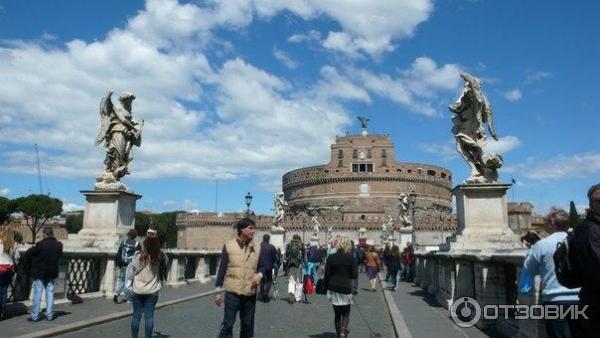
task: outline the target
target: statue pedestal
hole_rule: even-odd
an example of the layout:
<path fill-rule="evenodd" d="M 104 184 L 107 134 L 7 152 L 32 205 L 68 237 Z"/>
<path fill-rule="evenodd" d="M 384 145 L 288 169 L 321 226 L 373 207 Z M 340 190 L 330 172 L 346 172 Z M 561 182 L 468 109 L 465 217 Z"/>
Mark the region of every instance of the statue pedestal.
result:
<path fill-rule="evenodd" d="M 272 244 L 275 248 L 279 248 L 283 252 L 285 252 L 285 232 L 286 232 L 284 228 L 280 226 L 271 226 L 270 237 L 270 244 Z"/>
<path fill-rule="evenodd" d="M 135 218 L 136 201 L 142 197 L 133 193 L 116 190 L 105 191 L 101 190 L 94 190 L 92 191 L 81 191 L 86 197 L 86 203 L 84 213 L 83 226 L 78 234 L 69 235 L 66 245 L 72 247 L 117 248 L 123 235 L 129 230 L 134 228 Z"/>
<path fill-rule="evenodd" d="M 413 239 L 412 240 L 413 234 L 413 227 L 411 226 L 406 226 L 408 227 L 403 227 L 399 229 L 399 241 L 398 245 L 401 251 L 406 247 L 408 242 L 410 242 L 414 245 L 416 243 L 412 243 Z"/>
<path fill-rule="evenodd" d="M 512 250 L 522 247 L 518 237 L 509 227 L 506 197 L 506 191 L 510 188 L 510 184 L 463 184 L 455 187 L 452 192 L 456 199 L 458 224 L 457 233 L 447 240 L 446 244 L 440 246 L 440 250 L 447 251 L 481 251 Z"/>

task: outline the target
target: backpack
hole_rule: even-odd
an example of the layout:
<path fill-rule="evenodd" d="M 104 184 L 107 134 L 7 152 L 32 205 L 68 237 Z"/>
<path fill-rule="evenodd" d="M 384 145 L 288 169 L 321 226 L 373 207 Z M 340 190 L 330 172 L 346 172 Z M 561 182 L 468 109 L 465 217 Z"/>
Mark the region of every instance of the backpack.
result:
<path fill-rule="evenodd" d="M 299 241 L 295 240 L 292 240 L 288 245 L 287 251 L 286 253 L 286 257 L 288 264 L 288 266 L 295 265 L 299 265 L 302 261 L 302 245 Z"/>
<path fill-rule="evenodd" d="M 557 247 L 553 257 L 555 268 L 555 272 L 558 282 L 563 286 L 570 289 L 574 288 L 581 287 L 581 281 L 580 274 L 573 264 L 572 256 L 573 254 L 571 250 L 573 243 L 573 233 L 569 233 L 565 239 L 557 244 Z"/>
<path fill-rule="evenodd" d="M 126 240 L 122 242 L 122 247 L 120 260 L 124 266 L 128 265 L 132 260 L 138 246 L 138 242 L 136 240 L 133 244 L 132 241 Z"/>

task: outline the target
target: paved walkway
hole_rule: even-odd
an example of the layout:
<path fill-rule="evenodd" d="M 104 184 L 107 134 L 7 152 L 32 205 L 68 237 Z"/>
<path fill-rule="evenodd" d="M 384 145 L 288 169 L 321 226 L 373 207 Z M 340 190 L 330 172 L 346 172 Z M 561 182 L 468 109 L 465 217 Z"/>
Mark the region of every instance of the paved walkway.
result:
<path fill-rule="evenodd" d="M 350 331 L 352 337 L 364 338 L 379 337 L 383 338 L 399 336 L 405 338 L 419 337 L 480 338 L 489 336 L 475 328 L 464 329 L 455 325 L 449 317 L 447 310 L 439 306 L 431 296 L 419 288 L 407 283 L 400 283 L 396 291 L 372 292 L 368 290 L 365 275 L 360 274 L 359 293 L 351 310 Z M 9 319 L 0 323 L 0 337 L 63 337 L 82 338 L 129 337 L 131 306 L 127 304 L 113 304 L 111 299 L 86 299 L 83 303 L 74 305 L 66 304 L 56 306 L 57 318 L 51 322 L 43 321 L 36 323 L 26 322 L 26 313 Z M 205 284 L 194 283 L 184 287 L 163 289 L 159 298 L 159 307 L 155 314 L 155 338 L 180 337 L 216 337 L 222 318 L 222 307 L 216 307 L 212 301 L 212 282 Z M 255 335 L 260 338 L 285 337 L 335 338 L 332 308 L 324 295 L 310 295 L 308 303 L 288 304 L 285 299 L 273 300 L 268 303 L 257 302 Z M 280 277 L 279 293 L 285 295 L 287 288 L 287 279 Z M 140 336 L 143 336 L 143 322 L 140 329 Z M 239 332 L 239 323 L 236 323 L 235 332 Z"/>
<path fill-rule="evenodd" d="M 100 298 L 88 299 L 84 299 L 82 304 L 64 304 L 55 306 L 56 317 L 54 321 L 27 322 L 28 315 L 23 308 L 18 315 L 0 322 L 0 337 L 13 338 L 21 336 L 30 337 L 38 336 L 45 332 L 49 333 L 48 337 L 56 336 L 56 334 L 52 334 L 52 330 L 76 326 L 78 323 L 89 322 L 99 318 L 103 317 L 109 320 L 119 314 L 127 316 L 129 315 L 122 312 L 131 312 L 131 305 L 127 303 L 115 304 L 112 301 L 112 294 L 109 299 Z M 214 290 L 213 282 L 204 284 L 192 283 L 187 286 L 176 288 L 167 288 L 160 292 L 159 304 L 171 301 L 199 295 Z M 125 336 L 112 336 L 115 338 Z"/>
<path fill-rule="evenodd" d="M 302 303 L 288 304 L 285 299 L 273 300 L 268 303 L 257 302 L 255 336 L 262 338 L 301 338 L 335 338 L 335 331 L 333 323 L 333 311 L 331 306 L 324 295 L 310 295 L 308 304 Z M 223 311 L 222 307 L 217 307 L 212 301 L 212 297 L 206 297 L 156 310 L 155 315 L 155 337 L 167 338 L 184 337 L 216 337 L 222 319 Z M 367 338 L 374 337 L 395 337 L 391 320 L 382 293 L 361 290 L 351 311 L 350 332 L 353 337 Z M 118 320 L 56 337 L 83 337 L 87 338 L 128 337 L 130 333 L 130 317 Z M 287 289 L 287 284 L 280 276 L 281 282 L 279 286 L 280 294 L 284 295 Z M 239 319 L 234 330 L 234 336 L 238 337 L 239 327 Z M 360 288 L 368 286 L 365 279 L 362 275 Z M 140 329 L 140 336 L 143 336 L 143 322 Z"/>
<path fill-rule="evenodd" d="M 412 337 L 417 338 L 443 337 L 446 338 L 481 338 L 493 336 L 474 327 L 468 328 L 462 328 L 454 324 L 449 314 L 448 310 L 439 305 L 433 296 L 411 283 L 399 282 L 398 286 L 396 291 L 384 291 L 393 298 L 395 304 L 400 312 L 405 325 Z M 390 284 L 383 282 L 384 286 Z"/>

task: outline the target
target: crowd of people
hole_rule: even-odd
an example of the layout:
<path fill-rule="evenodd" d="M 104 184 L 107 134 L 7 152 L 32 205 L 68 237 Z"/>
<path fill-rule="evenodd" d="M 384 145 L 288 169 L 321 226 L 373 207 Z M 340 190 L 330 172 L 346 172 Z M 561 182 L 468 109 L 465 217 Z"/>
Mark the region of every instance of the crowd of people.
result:
<path fill-rule="evenodd" d="M 332 306 L 334 314 L 334 325 L 337 337 L 344 338 L 349 334 L 348 326 L 350 318 L 350 311 L 354 296 L 358 295 L 358 286 L 359 270 L 364 271 L 369 279 L 370 291 L 376 291 L 377 274 L 387 266 L 392 291 L 396 289 L 398 279 L 410 282 L 413 277 L 414 252 L 410 243 L 400 252 L 398 245 L 379 250 L 369 245 L 359 246 L 345 236 L 339 236 L 326 246 L 313 242 L 307 245 L 303 243 L 299 235 L 294 235 L 282 251 L 270 244 L 270 236 L 265 234 L 259 248 L 253 239 L 256 228 L 255 222 L 249 218 L 243 218 L 236 223 L 237 237 L 225 243 L 222 251 L 216 279 L 215 304 L 224 308 L 223 319 L 218 336 L 222 338 L 233 337 L 233 328 L 238 312 L 240 319 L 240 338 L 254 337 L 254 318 L 257 300 L 266 303 L 271 300 L 270 290 L 273 283 L 279 277 L 287 278 L 287 300 L 290 305 L 299 302 L 309 302 L 308 296 L 314 293 L 325 294 Z M 279 296 L 276 287 L 272 297 Z M 279 271 L 282 266 L 284 275 L 279 276 Z"/>
<path fill-rule="evenodd" d="M 223 320 L 218 337 L 233 337 L 233 328 L 238 312 L 240 317 L 240 338 L 254 337 L 254 318 L 257 300 L 267 303 L 271 300 L 271 286 L 278 280 L 280 267 L 288 283 L 288 303 L 308 302 L 308 296 L 314 293 L 324 294 L 332 306 L 335 332 L 338 338 L 348 337 L 351 307 L 358 292 L 359 271 L 365 273 L 372 292 L 377 290 L 377 277 L 385 268 L 387 281 L 391 291 L 396 291 L 399 281 L 413 282 L 415 257 L 410 241 L 402 250 L 396 245 L 388 245 L 378 250 L 373 246 L 356 244 L 345 236 L 339 236 L 325 247 L 316 243 L 304 244 L 299 235 L 294 235 L 283 251 L 270 243 L 270 236 L 266 233 L 258 246 L 253 239 L 256 228 L 254 220 L 245 217 L 236 223 L 237 236 L 223 245 L 216 280 L 215 304 L 224 306 Z M 544 319 L 547 337 L 595 337 L 600 330 L 600 205 L 600 183 L 591 187 L 588 192 L 589 208 L 582 224 L 573 228 L 565 211 L 558 208 L 552 208 L 545 218 L 546 238 L 532 232 L 520 238 L 529 251 L 524 260 L 518 283 L 519 293 L 526 294 L 535 291 L 535 276 L 540 275 L 539 295 L 542 305 L 578 307 L 585 316 L 581 318 Z M 115 262 L 120 271 L 113 299 L 114 303 L 130 302 L 133 309 L 131 320 L 131 336 L 138 337 L 142 314 L 144 318 L 145 337 L 152 337 L 155 308 L 160 291 L 167 279 L 168 257 L 160 250 L 160 243 L 156 230 L 149 229 L 141 244 L 136 240 L 137 234 L 133 229 L 119 246 Z M 52 227 L 43 228 L 43 239 L 20 255 L 11 227 L 0 227 L 0 320 L 5 318 L 8 288 L 13 280 L 20 260 L 28 261 L 32 283 L 32 307 L 29 321 L 35 322 L 45 319 L 51 322 L 54 318 L 54 288 L 63 249 L 62 243 L 54 238 Z M 45 314 L 41 314 L 41 301 L 44 294 L 46 302 Z M 279 297 L 276 286 L 272 297 Z"/>

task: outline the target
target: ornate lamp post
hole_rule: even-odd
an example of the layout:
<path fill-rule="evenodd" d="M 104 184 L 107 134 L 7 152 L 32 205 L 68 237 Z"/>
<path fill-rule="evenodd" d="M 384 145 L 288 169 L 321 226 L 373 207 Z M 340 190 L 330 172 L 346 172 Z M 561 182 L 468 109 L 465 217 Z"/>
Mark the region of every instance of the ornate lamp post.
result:
<path fill-rule="evenodd" d="M 245 197 L 245 202 L 247 207 L 246 214 L 247 218 L 250 214 L 250 207 L 253 197 L 250 192 L 248 192 Z"/>
<path fill-rule="evenodd" d="M 415 220 L 415 207 L 417 198 L 417 194 L 413 192 L 412 191 L 409 195 L 409 202 L 411 213 L 412 232 L 411 237 L 411 241 L 414 249 L 416 247 L 416 243 L 415 242 L 416 238 L 415 233 L 415 225 L 416 227 Z"/>

